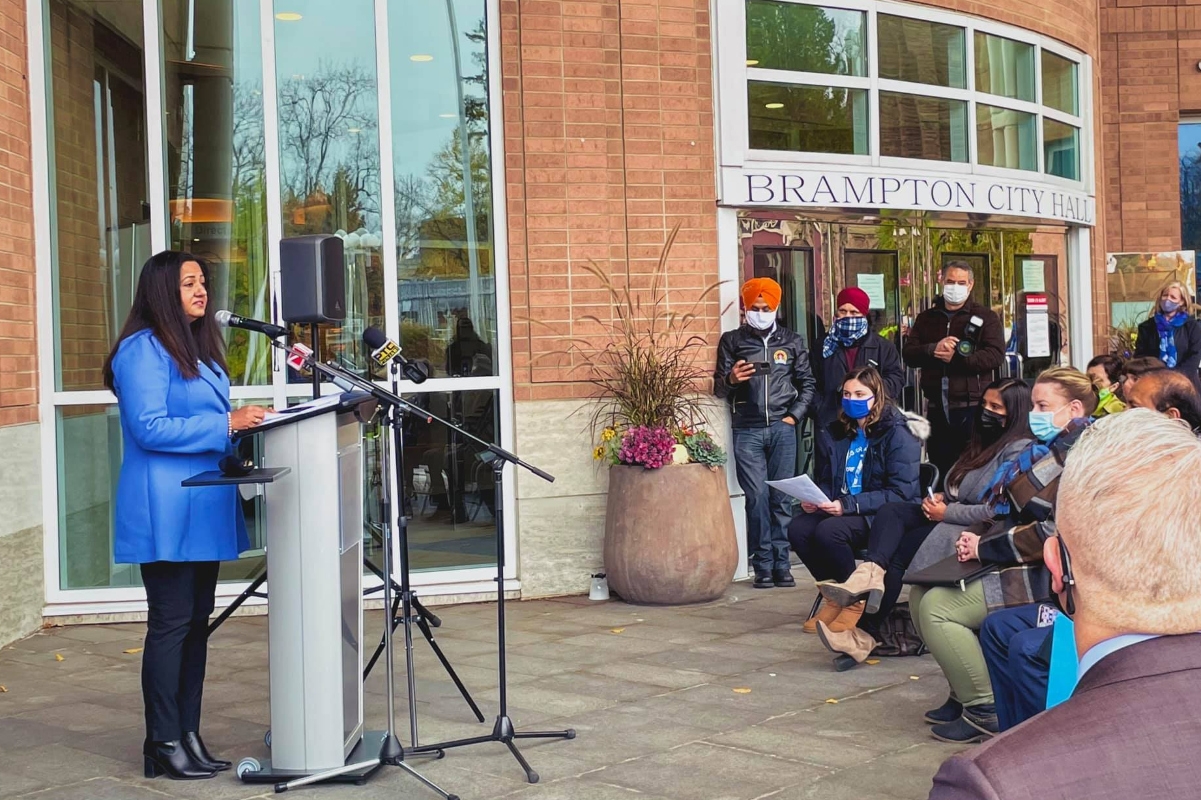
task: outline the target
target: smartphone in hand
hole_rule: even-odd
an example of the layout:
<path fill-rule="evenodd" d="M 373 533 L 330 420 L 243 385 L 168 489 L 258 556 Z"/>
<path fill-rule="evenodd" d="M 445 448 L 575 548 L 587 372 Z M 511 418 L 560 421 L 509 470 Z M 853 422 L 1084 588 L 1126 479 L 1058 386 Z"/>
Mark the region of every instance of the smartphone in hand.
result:
<path fill-rule="evenodd" d="M 754 371 L 753 375 L 757 376 L 762 375 L 766 375 L 770 373 L 771 365 L 767 362 L 752 362 L 752 366 L 754 367 Z"/>

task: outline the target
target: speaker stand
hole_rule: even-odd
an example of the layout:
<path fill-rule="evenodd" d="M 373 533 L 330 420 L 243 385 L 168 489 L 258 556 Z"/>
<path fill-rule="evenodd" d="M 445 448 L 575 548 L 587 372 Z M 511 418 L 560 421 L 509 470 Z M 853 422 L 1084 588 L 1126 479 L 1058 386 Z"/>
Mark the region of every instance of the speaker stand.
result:
<path fill-rule="evenodd" d="M 313 358 L 319 361 L 318 341 L 319 327 L 317 323 L 310 323 L 309 327 L 310 341 L 310 347 L 313 353 Z M 312 385 L 313 399 L 316 400 L 321 396 L 321 375 L 315 368 L 312 372 Z"/>

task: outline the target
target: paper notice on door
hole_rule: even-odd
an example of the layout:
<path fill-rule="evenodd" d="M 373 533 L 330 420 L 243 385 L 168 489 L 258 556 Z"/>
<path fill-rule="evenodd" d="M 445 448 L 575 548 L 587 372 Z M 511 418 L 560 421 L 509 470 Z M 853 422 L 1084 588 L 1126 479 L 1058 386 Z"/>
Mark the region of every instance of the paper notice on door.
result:
<path fill-rule="evenodd" d="M 766 481 L 767 485 L 785 494 L 807 503 L 815 504 L 821 504 L 830 502 L 826 496 L 807 475 L 801 475 L 793 478 L 776 481 Z"/>
<path fill-rule="evenodd" d="M 1025 292 L 1045 292 L 1045 273 L 1043 261 L 1031 260 L 1022 260 L 1022 290 Z"/>
<path fill-rule="evenodd" d="M 886 298 L 884 280 L 884 275 L 876 274 L 858 274 L 857 279 L 859 288 L 867 294 L 869 299 L 869 309 L 886 309 Z"/>
<path fill-rule="evenodd" d="M 1049 316 L 1046 305 L 1038 306 L 1027 305 L 1026 323 L 1027 349 L 1026 358 L 1046 358 L 1052 355 L 1050 339 L 1049 322 Z"/>

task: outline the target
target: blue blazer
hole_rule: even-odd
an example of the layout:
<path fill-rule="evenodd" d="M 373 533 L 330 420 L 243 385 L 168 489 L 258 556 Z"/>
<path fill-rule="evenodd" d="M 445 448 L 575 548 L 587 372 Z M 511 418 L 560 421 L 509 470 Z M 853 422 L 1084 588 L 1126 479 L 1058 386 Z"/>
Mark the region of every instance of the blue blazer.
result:
<path fill-rule="evenodd" d="M 112 362 L 124 448 L 115 506 L 115 563 L 179 562 L 232 560 L 250 547 L 236 486 L 184 488 L 180 482 L 198 473 L 216 469 L 221 458 L 233 450 L 228 434 L 228 415 L 231 409 L 228 377 L 202 363 L 199 378 L 185 379 L 166 350 L 150 330 L 143 330 L 122 341 Z"/>

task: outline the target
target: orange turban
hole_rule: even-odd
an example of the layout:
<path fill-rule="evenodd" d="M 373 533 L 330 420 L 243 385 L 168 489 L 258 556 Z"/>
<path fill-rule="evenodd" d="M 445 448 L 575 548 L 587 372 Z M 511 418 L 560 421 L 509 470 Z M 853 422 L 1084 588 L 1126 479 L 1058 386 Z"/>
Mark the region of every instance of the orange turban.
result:
<path fill-rule="evenodd" d="M 769 310 L 774 311 L 778 309 L 782 295 L 782 288 L 775 280 L 765 277 L 759 277 L 746 281 L 741 290 L 741 296 L 744 308 L 749 310 L 760 297 L 767 303 Z"/>

